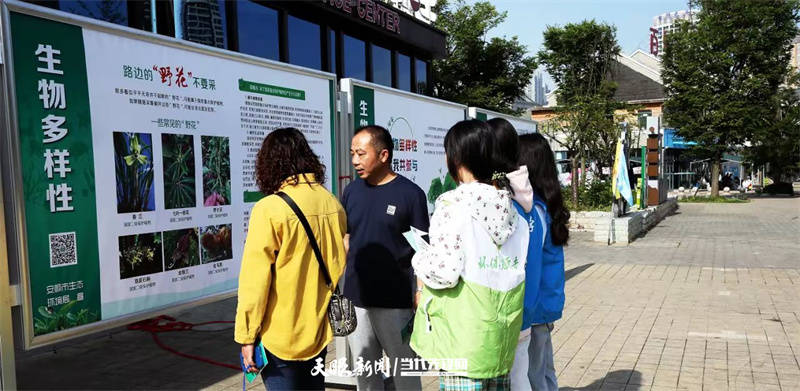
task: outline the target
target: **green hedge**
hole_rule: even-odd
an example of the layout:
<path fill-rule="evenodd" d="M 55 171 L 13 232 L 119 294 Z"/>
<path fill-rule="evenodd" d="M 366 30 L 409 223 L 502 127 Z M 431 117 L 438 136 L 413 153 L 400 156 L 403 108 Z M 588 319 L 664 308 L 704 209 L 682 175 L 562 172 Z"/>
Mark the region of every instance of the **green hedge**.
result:
<path fill-rule="evenodd" d="M 611 205 L 613 200 L 613 196 L 611 192 L 611 185 L 610 181 L 598 181 L 590 182 L 587 186 L 579 186 L 578 191 L 578 210 L 611 210 Z M 567 205 L 570 210 L 574 208 L 572 197 L 572 189 L 570 186 L 562 188 L 562 194 Z"/>

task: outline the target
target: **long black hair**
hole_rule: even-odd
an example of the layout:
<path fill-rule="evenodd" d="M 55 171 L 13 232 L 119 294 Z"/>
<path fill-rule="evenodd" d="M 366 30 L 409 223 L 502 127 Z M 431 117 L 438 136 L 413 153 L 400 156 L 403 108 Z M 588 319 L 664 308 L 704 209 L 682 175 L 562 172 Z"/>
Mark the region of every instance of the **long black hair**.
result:
<path fill-rule="evenodd" d="M 452 178 L 459 182 L 463 182 L 458 176 L 458 167 L 462 166 L 471 172 L 477 181 L 486 184 L 491 184 L 496 165 L 493 158 L 494 139 L 491 128 L 483 121 L 473 119 L 458 122 L 449 129 L 445 137 L 444 141 L 448 170 Z"/>
<path fill-rule="evenodd" d="M 538 133 L 519 135 L 520 151 L 520 163 L 527 166 L 531 184 L 535 193 L 539 195 L 545 202 L 549 213 L 552 219 L 551 226 L 551 237 L 554 245 L 563 245 L 567 244 L 569 237 L 568 225 L 570 214 L 564 203 L 559 182 L 553 153 L 546 139 Z"/>
<path fill-rule="evenodd" d="M 519 137 L 517 131 L 509 121 L 499 117 L 486 121 L 492 130 L 495 141 L 493 152 L 493 159 L 497 165 L 496 170 L 505 174 L 510 173 L 518 169 L 519 151 Z M 507 177 L 503 176 L 498 176 L 494 182 L 495 186 L 499 188 L 507 188 L 513 195 L 513 190 Z"/>
<path fill-rule="evenodd" d="M 494 150 L 494 158 L 502 172 L 508 173 L 517 170 L 519 166 L 519 137 L 517 131 L 510 122 L 502 118 L 497 117 L 487 121 L 488 125 L 492 128 L 496 143 Z"/>

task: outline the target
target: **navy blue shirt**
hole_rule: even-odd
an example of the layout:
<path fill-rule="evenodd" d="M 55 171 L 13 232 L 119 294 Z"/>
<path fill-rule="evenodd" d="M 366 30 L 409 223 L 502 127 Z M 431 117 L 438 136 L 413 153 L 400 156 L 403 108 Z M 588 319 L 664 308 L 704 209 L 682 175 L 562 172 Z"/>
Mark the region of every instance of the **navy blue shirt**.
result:
<path fill-rule="evenodd" d="M 357 179 L 345 188 L 342 198 L 342 203 L 347 214 L 347 230 L 350 235 L 344 286 L 344 295 L 359 307 L 412 308 L 414 292 L 414 277 L 411 261 L 414 251 L 402 235 L 411 226 L 427 232 L 429 225 L 429 220 L 426 195 L 420 187 L 401 175 L 397 175 L 395 179 L 382 185 L 374 186 L 361 179 Z"/>

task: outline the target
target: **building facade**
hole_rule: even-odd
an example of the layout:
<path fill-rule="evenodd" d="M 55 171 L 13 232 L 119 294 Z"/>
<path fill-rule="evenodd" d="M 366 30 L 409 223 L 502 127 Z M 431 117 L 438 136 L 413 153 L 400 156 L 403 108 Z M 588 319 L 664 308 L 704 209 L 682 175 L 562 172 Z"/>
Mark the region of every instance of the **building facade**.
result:
<path fill-rule="evenodd" d="M 540 72 L 534 76 L 534 82 L 533 86 L 534 92 L 532 97 L 534 102 L 539 105 L 542 106 L 546 105 L 547 101 L 546 95 L 549 91 L 549 89 L 546 85 L 543 78 L 543 74 Z"/>
<path fill-rule="evenodd" d="M 695 16 L 695 12 L 683 10 L 660 14 L 654 17 L 653 16 L 652 25 L 650 29 L 650 54 L 657 56 L 661 56 L 664 51 L 664 43 L 666 37 L 677 29 L 677 22 L 681 20 L 692 20 Z"/>
<path fill-rule="evenodd" d="M 445 56 L 445 33 L 430 25 L 437 18 L 432 9 L 436 0 L 319 0 L 313 1 L 195 0 L 30 0 L 28 2 L 104 21 L 211 46 L 336 74 L 339 78 L 354 78 L 425 95 L 430 93 L 432 78 L 430 61 Z"/>
<path fill-rule="evenodd" d="M 800 34 L 793 39 L 790 49 L 790 54 L 791 58 L 790 61 L 790 65 L 795 72 L 800 71 Z"/>
<path fill-rule="evenodd" d="M 634 146 L 645 145 L 649 130 L 646 125 L 648 117 L 661 117 L 663 104 L 665 99 L 659 58 L 639 50 L 629 55 L 619 54 L 614 60 L 612 68 L 608 77 L 618 85 L 614 95 L 615 100 L 631 104 L 637 107 L 634 112 L 620 111 L 615 112 L 617 116 L 630 118 L 628 122 L 637 122 L 629 124 L 628 128 L 633 137 L 632 142 Z M 550 138 L 550 145 L 557 158 L 559 175 L 562 179 L 562 183 L 567 182 L 564 178 L 570 174 L 570 168 L 568 162 L 570 156 L 563 143 L 567 136 L 561 133 L 551 134 L 547 129 L 557 117 L 558 93 L 557 89 L 546 95 L 546 106 L 533 108 L 531 118 L 539 123 L 540 131 Z M 637 157 L 635 150 L 631 155 L 632 160 Z"/>

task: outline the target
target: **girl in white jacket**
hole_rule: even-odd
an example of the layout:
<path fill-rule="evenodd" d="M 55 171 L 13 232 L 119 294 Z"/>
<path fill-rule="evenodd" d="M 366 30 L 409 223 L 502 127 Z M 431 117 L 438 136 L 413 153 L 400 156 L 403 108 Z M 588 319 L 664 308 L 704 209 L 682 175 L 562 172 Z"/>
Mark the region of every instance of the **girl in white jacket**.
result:
<path fill-rule="evenodd" d="M 492 156 L 493 136 L 487 123 L 476 120 L 458 122 L 448 132 L 444 141 L 449 172 L 459 185 L 456 189 L 445 193 L 437 199 L 429 230 L 430 246 L 414 255 L 412 264 L 418 277 L 425 285 L 417 310 L 411 342 L 412 348 L 429 363 L 453 366 L 437 368 L 449 373 L 440 379 L 440 390 L 508 390 L 509 376 L 522 322 L 525 267 L 529 236 L 526 222 L 515 210 L 505 174 L 498 173 Z"/>

